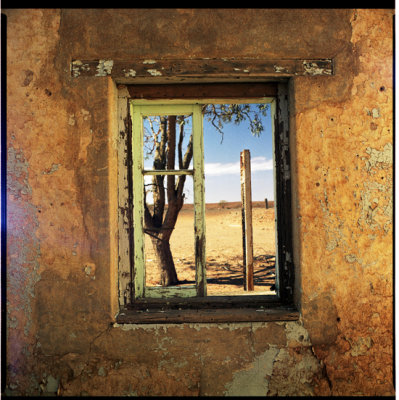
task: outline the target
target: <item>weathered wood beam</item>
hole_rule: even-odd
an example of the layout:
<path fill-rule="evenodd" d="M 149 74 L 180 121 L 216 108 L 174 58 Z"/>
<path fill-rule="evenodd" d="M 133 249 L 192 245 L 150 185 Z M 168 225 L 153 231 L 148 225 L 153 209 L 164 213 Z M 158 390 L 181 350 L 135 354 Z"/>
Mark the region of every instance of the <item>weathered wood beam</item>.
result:
<path fill-rule="evenodd" d="M 328 76 L 333 75 L 333 59 L 327 59 L 235 59 L 181 59 L 177 60 L 169 59 L 148 59 L 134 60 L 130 62 L 107 59 L 92 60 L 76 59 L 72 60 L 70 65 L 72 77 L 94 76 L 98 77 L 111 76 L 117 80 L 133 82 L 141 78 L 212 78 L 279 77 L 302 76 L 306 75 L 313 76 Z"/>
<path fill-rule="evenodd" d="M 283 306 L 283 303 L 279 301 L 275 295 L 265 295 L 249 294 L 247 295 L 233 296 L 235 295 L 220 296 L 193 297 L 189 299 L 184 299 L 177 297 L 170 297 L 166 299 L 154 298 L 142 298 L 138 299 L 133 303 L 127 305 L 127 308 L 135 310 L 159 309 L 164 311 L 168 309 L 200 309 L 223 308 L 227 309 L 234 308 L 245 308 L 249 307 L 264 308 L 278 308 Z"/>
<path fill-rule="evenodd" d="M 149 99 L 153 100 L 157 99 L 164 100 L 176 98 L 185 99 L 206 99 L 221 98 L 225 99 L 258 98 L 275 97 L 277 94 L 277 83 L 269 83 L 234 83 L 234 86 L 230 83 L 205 83 L 165 84 L 161 85 L 153 84 L 134 84 L 126 86 L 132 99 Z"/>
<path fill-rule="evenodd" d="M 242 214 L 242 224 L 243 246 L 243 258 L 244 290 L 252 291 L 254 290 L 253 269 L 253 237 L 252 214 L 252 204 L 251 181 L 251 166 L 250 151 L 246 149 L 240 153 L 240 178 L 241 182 Z"/>
<path fill-rule="evenodd" d="M 234 309 L 225 309 L 205 309 L 165 310 L 150 310 L 146 311 L 136 310 L 124 310 L 117 315 L 116 322 L 119 324 L 138 323 L 142 324 L 151 323 L 204 323 L 241 322 L 290 321 L 299 319 L 299 312 L 292 309 L 265 309 L 261 308 L 257 309 L 240 308 Z"/>

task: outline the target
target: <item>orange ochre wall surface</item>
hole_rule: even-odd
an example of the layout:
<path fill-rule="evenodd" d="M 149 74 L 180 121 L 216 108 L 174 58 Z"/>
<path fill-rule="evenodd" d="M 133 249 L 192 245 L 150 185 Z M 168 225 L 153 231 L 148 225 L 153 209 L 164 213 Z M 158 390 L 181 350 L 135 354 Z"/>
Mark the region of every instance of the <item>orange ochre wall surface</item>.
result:
<path fill-rule="evenodd" d="M 6 331 L 5 394 L 12 395 L 279 395 L 394 395 L 393 368 L 393 10 L 380 9 L 3 9 L 7 22 L 7 116 L 7 178 Z M 115 144 L 110 134 L 116 123 L 116 85 L 110 76 L 82 76 L 77 79 L 71 73 L 71 60 L 113 60 L 120 62 L 136 59 L 208 59 L 333 59 L 335 73 L 330 76 L 297 75 L 289 78 L 295 287 L 294 299 L 300 313 L 299 321 L 208 324 L 204 323 L 120 325 L 114 323 L 117 298 L 115 263 L 115 217 L 112 206 L 118 203 L 112 188 L 116 181 Z"/>

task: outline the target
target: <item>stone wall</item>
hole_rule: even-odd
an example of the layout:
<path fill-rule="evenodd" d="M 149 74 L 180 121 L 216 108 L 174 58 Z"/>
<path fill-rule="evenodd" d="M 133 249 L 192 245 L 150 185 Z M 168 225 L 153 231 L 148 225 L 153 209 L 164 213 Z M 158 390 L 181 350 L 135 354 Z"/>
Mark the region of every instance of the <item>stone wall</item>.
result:
<path fill-rule="evenodd" d="M 91 10 L 11 9 L 2 11 L 7 17 L 7 324 L 6 394 L 16 395 L 256 395 L 393 395 L 393 253 L 392 249 L 393 99 L 393 10 L 305 9 L 182 9 L 105 9 Z M 111 190 L 116 182 L 115 143 L 112 135 L 116 122 L 116 84 L 110 76 L 73 78 L 70 68 L 72 59 L 128 61 L 144 59 L 316 59 L 333 58 L 334 76 L 295 76 L 290 79 L 291 109 L 291 144 L 294 235 L 294 261 L 296 268 L 295 301 L 301 314 L 300 321 L 256 323 L 141 325 L 115 325 L 117 294 L 115 263 L 115 193 Z"/>

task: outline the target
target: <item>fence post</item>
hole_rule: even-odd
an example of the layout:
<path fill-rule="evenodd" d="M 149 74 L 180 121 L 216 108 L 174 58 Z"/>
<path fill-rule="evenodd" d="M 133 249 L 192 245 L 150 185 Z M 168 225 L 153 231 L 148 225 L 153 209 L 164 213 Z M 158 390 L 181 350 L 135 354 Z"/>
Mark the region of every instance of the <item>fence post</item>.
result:
<path fill-rule="evenodd" d="M 253 274 L 253 239 L 252 216 L 252 207 L 251 184 L 251 175 L 250 154 L 249 150 L 243 150 L 240 154 L 240 172 L 241 188 L 242 210 L 242 224 L 243 246 L 243 262 L 244 284 L 244 290 L 253 291 L 254 289 Z"/>
<path fill-rule="evenodd" d="M 268 204 L 268 200 L 269 199 L 265 198 L 265 205 L 267 210 L 269 208 Z"/>

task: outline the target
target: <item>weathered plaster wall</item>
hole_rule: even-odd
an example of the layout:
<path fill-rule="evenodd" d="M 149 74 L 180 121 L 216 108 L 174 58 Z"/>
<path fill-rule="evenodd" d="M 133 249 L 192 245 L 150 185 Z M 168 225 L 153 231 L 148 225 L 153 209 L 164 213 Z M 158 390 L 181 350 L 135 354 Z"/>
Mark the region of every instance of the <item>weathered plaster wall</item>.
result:
<path fill-rule="evenodd" d="M 392 10 L 205 10 L 31 10 L 4 10 L 7 17 L 7 169 L 8 232 L 7 239 L 7 389 L 8 394 L 119 395 L 235 395 L 239 394 L 278 395 L 393 395 L 392 252 L 392 24 Z M 107 59 L 156 58 L 334 58 L 335 75 L 330 77 L 296 77 L 290 80 L 294 209 L 294 260 L 297 268 L 295 298 L 301 313 L 300 322 L 160 325 L 112 325 L 115 312 L 115 234 L 113 208 L 116 201 L 112 188 L 116 180 L 114 136 L 115 124 L 115 85 L 108 77 L 70 77 L 71 59 Z"/>
<path fill-rule="evenodd" d="M 352 29 L 350 44 L 357 60 L 350 69 L 353 75 L 341 98 L 320 98 L 316 108 L 303 97 L 305 84 L 308 93 L 317 93 L 318 80 L 296 79 L 296 100 L 295 114 L 297 149 L 297 171 L 298 221 L 301 240 L 298 241 L 301 255 L 301 300 L 304 325 L 308 330 L 317 356 L 324 362 L 330 381 L 334 383 L 334 394 L 372 394 L 388 392 L 390 384 L 387 379 L 392 373 L 392 366 L 388 361 L 392 355 L 392 193 L 392 52 L 391 18 L 388 12 L 359 10 L 350 15 Z M 337 77 L 341 71 L 337 65 Z"/>

